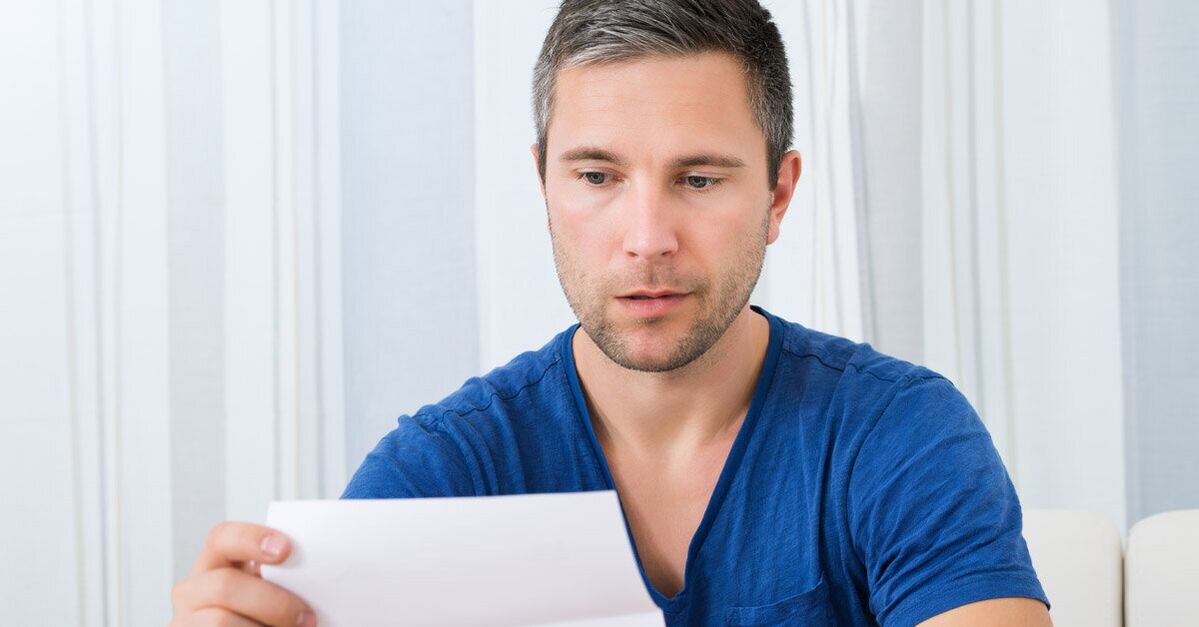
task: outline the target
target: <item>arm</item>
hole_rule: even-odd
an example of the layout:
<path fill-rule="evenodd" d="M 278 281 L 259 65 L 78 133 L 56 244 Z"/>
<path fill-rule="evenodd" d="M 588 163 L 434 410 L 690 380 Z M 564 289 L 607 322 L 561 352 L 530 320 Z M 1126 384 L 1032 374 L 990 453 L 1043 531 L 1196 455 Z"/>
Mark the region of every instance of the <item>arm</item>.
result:
<path fill-rule="evenodd" d="M 986 429 L 965 398 L 944 378 L 929 376 L 902 382 L 887 408 L 875 419 L 855 458 L 849 486 L 850 526 L 856 547 L 866 569 L 871 609 L 882 625 L 912 625 L 933 619 L 932 625 L 972 624 L 993 619 L 1005 624 L 1027 624 L 1018 612 L 1046 611 L 1047 600 L 1036 577 L 1022 534 L 1022 515 L 1015 490 Z M 1017 611 L 1011 623 L 1003 621 Z"/>
<path fill-rule="evenodd" d="M 1034 627 L 1052 627 L 1052 623 L 1046 606 L 1038 600 L 1026 598 L 1010 597 L 984 600 L 961 606 L 933 617 L 920 623 L 917 627 L 1003 627 L 1015 625 Z"/>

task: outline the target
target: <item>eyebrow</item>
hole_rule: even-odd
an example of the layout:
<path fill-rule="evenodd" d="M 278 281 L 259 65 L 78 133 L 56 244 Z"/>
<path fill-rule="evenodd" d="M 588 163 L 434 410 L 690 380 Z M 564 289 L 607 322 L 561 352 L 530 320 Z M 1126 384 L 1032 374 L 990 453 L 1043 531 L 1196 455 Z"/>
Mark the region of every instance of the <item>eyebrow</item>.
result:
<path fill-rule="evenodd" d="M 728 168 L 742 167 L 746 164 L 742 160 L 734 156 L 714 154 L 696 154 L 682 157 L 674 161 L 671 165 L 677 168 L 687 167 L 706 166 Z"/>
<path fill-rule="evenodd" d="M 704 166 L 731 168 L 744 167 L 744 161 L 734 156 L 708 153 L 701 153 L 679 157 L 670 164 L 674 168 Z M 598 147 L 581 147 L 566 151 L 561 157 L 561 161 L 567 162 L 591 160 L 596 161 L 605 161 L 620 166 L 627 165 L 625 161 L 613 152 Z"/>

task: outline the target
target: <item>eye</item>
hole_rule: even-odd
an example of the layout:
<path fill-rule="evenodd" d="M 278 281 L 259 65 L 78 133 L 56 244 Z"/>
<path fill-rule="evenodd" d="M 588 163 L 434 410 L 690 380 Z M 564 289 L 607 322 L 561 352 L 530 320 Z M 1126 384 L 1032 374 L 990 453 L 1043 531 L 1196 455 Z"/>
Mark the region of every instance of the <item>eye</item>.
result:
<path fill-rule="evenodd" d="M 608 174 L 602 172 L 589 171 L 591 172 L 582 172 L 579 176 L 591 185 L 598 186 L 606 182 Z"/>
<path fill-rule="evenodd" d="M 721 181 L 715 178 L 696 175 L 685 176 L 684 180 L 689 188 L 697 190 L 702 190 L 713 187 L 719 184 Z"/>

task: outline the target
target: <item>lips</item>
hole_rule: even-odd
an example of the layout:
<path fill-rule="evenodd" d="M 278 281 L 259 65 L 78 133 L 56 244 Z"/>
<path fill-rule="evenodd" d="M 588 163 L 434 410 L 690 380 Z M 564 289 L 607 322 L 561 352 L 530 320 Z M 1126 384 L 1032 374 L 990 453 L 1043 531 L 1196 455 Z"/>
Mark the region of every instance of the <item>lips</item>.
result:
<path fill-rule="evenodd" d="M 661 290 L 656 291 L 644 290 L 639 290 L 617 297 L 620 298 L 627 298 L 640 300 L 654 298 L 658 298 L 670 296 L 680 296 L 685 294 L 679 291 Z"/>
<path fill-rule="evenodd" d="M 639 290 L 616 297 L 627 313 L 638 318 L 653 318 L 665 316 L 678 307 L 691 294 L 682 292 L 662 290 L 655 291 L 645 290 Z"/>

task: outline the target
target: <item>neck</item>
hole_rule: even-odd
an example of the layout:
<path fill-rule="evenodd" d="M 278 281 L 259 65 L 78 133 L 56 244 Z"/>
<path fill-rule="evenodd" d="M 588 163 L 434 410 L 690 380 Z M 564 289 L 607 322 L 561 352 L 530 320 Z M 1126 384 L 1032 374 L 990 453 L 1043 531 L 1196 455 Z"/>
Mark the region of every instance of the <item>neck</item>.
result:
<path fill-rule="evenodd" d="M 573 340 L 576 367 L 597 436 L 605 447 L 613 445 L 629 451 L 656 455 L 685 454 L 707 444 L 726 439 L 739 428 L 746 414 L 761 370 L 769 339 L 769 322 L 746 306 L 719 340 L 703 355 L 688 365 L 669 372 L 655 373 L 634 371 L 621 367 L 606 356 L 584 331 L 575 333 Z"/>

